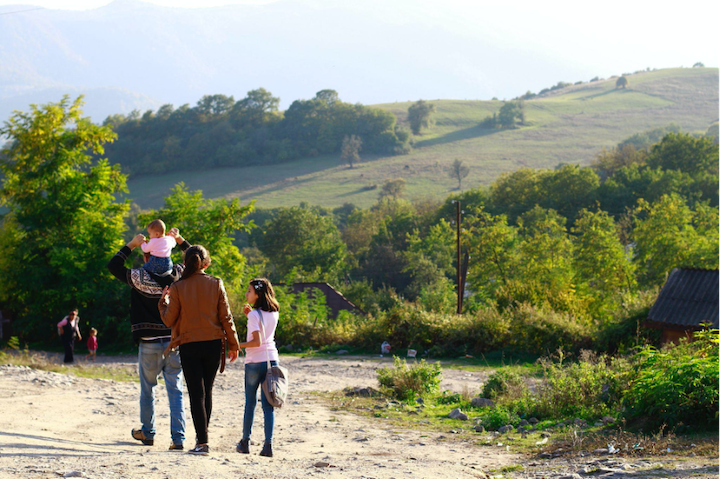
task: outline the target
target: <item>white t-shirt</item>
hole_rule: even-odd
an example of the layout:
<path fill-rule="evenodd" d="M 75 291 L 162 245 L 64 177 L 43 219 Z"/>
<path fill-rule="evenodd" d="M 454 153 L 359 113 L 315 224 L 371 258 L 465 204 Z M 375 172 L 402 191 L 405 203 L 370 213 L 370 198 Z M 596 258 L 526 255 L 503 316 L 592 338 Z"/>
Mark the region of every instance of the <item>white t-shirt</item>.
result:
<path fill-rule="evenodd" d="M 166 235 L 159 238 L 152 238 L 146 243 L 141 243 L 141 248 L 144 253 L 149 253 L 153 256 L 163 258 L 171 256 L 172 250 L 177 244 L 174 237 Z"/>
<path fill-rule="evenodd" d="M 250 347 L 246 348 L 245 363 L 257 363 L 266 362 L 268 358 L 268 352 L 270 361 L 279 361 L 279 358 L 274 336 L 279 319 L 279 312 L 268 312 L 255 309 L 248 314 L 247 321 L 247 337 L 246 341 L 250 342 L 253 338 L 252 333 L 257 330 L 261 342 L 261 346 L 254 348 Z M 262 314 L 263 325 L 264 329 L 264 337 L 260 325 L 260 316 L 258 313 Z"/>

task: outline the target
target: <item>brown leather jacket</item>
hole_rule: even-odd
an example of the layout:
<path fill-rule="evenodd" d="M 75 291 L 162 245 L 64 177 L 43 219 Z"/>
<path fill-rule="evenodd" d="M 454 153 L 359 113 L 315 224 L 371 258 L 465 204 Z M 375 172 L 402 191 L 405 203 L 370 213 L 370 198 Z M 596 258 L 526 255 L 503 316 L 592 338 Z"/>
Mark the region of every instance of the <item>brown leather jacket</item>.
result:
<path fill-rule="evenodd" d="M 158 306 L 162 321 L 172 330 L 172 339 L 168 349 L 172 349 L 182 344 L 193 342 L 206 341 L 218 339 L 226 339 L 230 351 L 239 350 L 239 342 L 232 314 L 229 307 L 227 295 L 221 279 L 208 275 L 203 272 L 198 272 L 188 278 L 173 283 L 169 290 L 169 301 L 159 301 Z"/>

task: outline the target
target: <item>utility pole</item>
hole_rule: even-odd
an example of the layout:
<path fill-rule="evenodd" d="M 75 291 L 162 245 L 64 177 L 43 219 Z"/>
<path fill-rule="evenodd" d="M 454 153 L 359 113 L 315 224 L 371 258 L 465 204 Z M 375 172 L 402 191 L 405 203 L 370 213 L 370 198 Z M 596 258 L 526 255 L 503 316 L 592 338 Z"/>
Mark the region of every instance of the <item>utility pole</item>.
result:
<path fill-rule="evenodd" d="M 462 314 L 462 296 L 463 294 L 461 266 L 461 204 L 459 200 L 455 200 L 456 210 L 456 225 L 457 247 L 457 293 L 457 313 L 458 315 Z"/>

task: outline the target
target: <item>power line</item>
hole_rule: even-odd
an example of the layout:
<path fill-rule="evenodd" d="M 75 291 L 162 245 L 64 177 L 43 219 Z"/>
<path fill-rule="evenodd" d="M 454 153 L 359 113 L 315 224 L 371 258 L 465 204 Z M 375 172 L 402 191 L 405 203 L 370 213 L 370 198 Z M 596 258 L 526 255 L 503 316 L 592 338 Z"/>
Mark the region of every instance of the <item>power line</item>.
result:
<path fill-rule="evenodd" d="M 39 10 L 44 10 L 46 9 L 42 7 L 38 7 L 38 8 L 29 9 L 17 11 L 15 11 L 0 13 L 0 16 L 12 14 L 27 12 Z"/>

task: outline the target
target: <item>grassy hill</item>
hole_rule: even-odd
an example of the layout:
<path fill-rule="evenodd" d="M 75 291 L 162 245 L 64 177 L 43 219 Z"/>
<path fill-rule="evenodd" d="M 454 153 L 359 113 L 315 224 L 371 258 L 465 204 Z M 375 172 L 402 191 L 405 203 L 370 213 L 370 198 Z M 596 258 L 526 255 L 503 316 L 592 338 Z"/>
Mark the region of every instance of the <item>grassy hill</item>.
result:
<path fill-rule="evenodd" d="M 244 203 L 256 198 L 258 206 L 269 207 L 294 205 L 302 201 L 332 207 L 350 202 L 365 208 L 376 201 L 379 191 L 371 186 L 380 187 L 386 179 L 402 177 L 406 180 L 408 197 L 444 197 L 456 190 L 456 182 L 448 177 L 447 167 L 456 157 L 470 166 L 470 174 L 463 184 L 464 188 L 486 185 L 502 173 L 522 167 L 553 168 L 559 163 L 588 164 L 601 147 L 611 147 L 632 134 L 673 123 L 680 125 L 684 131 L 704 133 L 710 124 L 718 119 L 718 68 L 685 68 L 643 72 L 629 76 L 629 87 L 623 90 L 615 90 L 615 79 L 581 84 L 560 89 L 525 102 L 527 126 L 511 130 L 490 130 L 481 128 L 478 123 L 501 107 L 502 101 L 431 100 L 437 109 L 436 127 L 415 138 L 414 150 L 409 155 L 363 158 L 363 162 L 350 169 L 336 156 L 303 159 L 280 165 L 216 169 L 198 172 L 182 172 L 133 179 L 129 184 L 131 198 L 144 208 L 158 207 L 172 186 L 183 180 L 191 189 L 202 189 L 206 197 L 239 197 Z M 375 105 L 395 114 L 401 124 L 406 122 L 408 103 Z"/>

